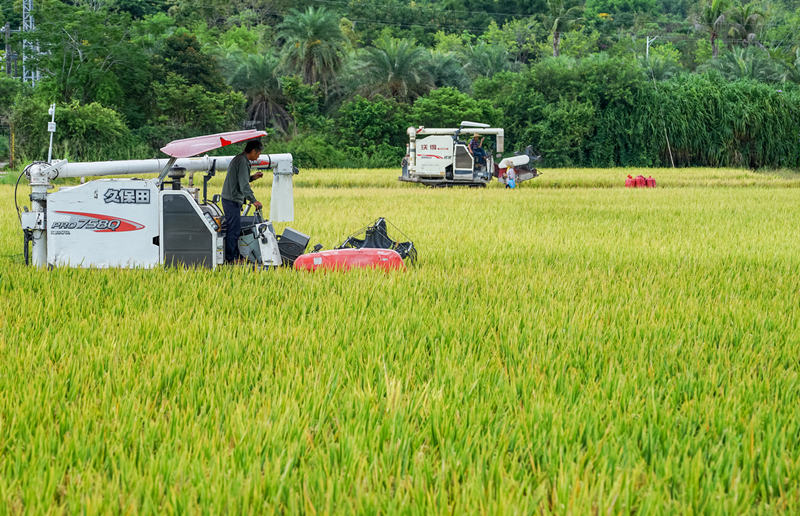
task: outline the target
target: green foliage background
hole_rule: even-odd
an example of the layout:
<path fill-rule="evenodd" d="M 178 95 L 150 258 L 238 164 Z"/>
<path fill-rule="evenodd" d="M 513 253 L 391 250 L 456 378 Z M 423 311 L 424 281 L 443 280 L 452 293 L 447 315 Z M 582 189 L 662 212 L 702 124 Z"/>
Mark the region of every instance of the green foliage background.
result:
<path fill-rule="evenodd" d="M 677 166 L 799 167 L 800 43 L 796 34 L 798 0 L 710 0 L 697 3 L 644 0 L 541 0 L 453 0 L 448 2 L 383 0 L 224 2 L 220 0 L 100 0 L 93 2 L 36 1 L 36 32 L 27 35 L 43 52 L 27 58 L 43 75 L 35 89 L 5 75 L 0 83 L 0 154 L 10 158 L 10 135 L 13 130 L 16 162 L 45 158 L 47 137 L 43 124 L 48 103 L 57 103 L 56 156 L 78 159 L 153 157 L 167 141 L 201 134 L 256 127 L 270 131 L 269 150 L 293 151 L 300 166 L 397 167 L 403 155 L 407 126 L 453 126 L 466 119 L 505 127 L 508 149 L 521 150 L 530 144 L 546 166 Z M 13 28 L 21 22 L 18 3 L 1 0 L 0 15 Z M 20 66 L 21 34 L 10 37 L 7 64 Z"/>

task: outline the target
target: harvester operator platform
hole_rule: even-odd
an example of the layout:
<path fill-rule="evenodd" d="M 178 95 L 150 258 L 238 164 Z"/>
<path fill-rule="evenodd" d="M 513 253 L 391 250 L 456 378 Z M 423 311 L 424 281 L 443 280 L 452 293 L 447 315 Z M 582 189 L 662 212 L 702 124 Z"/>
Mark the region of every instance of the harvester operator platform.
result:
<path fill-rule="evenodd" d="M 243 152 L 235 156 L 229 164 L 222 192 L 222 202 L 227 228 L 225 238 L 225 263 L 234 263 L 239 257 L 238 242 L 241 230 L 241 209 L 244 201 L 249 201 L 258 209 L 262 209 L 262 204 L 256 199 L 249 183 L 263 176 L 263 173 L 259 171 L 252 175 L 250 162 L 258 160 L 263 146 L 259 140 L 251 140 L 246 143 Z"/>

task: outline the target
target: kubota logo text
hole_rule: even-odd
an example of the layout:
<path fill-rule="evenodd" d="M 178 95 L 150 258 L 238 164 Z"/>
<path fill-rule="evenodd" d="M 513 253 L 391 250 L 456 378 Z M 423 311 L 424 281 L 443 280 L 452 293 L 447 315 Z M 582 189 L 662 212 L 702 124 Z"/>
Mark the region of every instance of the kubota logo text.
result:
<path fill-rule="evenodd" d="M 150 190 L 146 189 L 108 189 L 104 195 L 104 202 L 107 203 L 130 204 L 150 204 Z"/>

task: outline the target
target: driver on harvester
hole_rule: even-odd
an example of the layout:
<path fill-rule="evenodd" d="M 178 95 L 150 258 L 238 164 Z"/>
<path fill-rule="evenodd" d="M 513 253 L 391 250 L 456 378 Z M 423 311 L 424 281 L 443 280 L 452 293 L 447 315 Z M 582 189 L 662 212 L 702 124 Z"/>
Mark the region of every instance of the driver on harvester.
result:
<path fill-rule="evenodd" d="M 469 144 L 469 148 L 472 153 L 475 160 L 476 167 L 477 166 L 485 167 L 486 163 L 486 152 L 482 147 L 484 139 L 477 133 L 473 135 L 472 139 Z"/>
<path fill-rule="evenodd" d="M 222 202 L 226 223 L 227 230 L 225 238 L 225 263 L 234 263 L 240 259 L 238 242 L 241 231 L 241 208 L 244 201 L 250 201 L 257 209 L 262 209 L 262 204 L 255 197 L 249 183 L 263 176 L 262 172 L 259 171 L 252 175 L 250 161 L 254 161 L 259 158 L 262 148 L 261 142 L 257 140 L 250 140 L 246 144 L 243 152 L 234 157 L 229 164 L 222 192 Z"/>

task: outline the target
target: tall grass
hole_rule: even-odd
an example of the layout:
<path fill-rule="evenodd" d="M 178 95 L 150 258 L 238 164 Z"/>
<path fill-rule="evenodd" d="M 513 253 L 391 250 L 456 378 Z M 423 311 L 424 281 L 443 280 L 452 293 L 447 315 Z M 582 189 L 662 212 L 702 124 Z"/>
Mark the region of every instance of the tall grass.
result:
<path fill-rule="evenodd" d="M 21 241 L 8 186 L 0 186 L 0 317 L 0 504 L 9 512 L 375 512 L 441 513 L 796 512 L 800 509 L 800 366 L 796 357 L 800 332 L 800 229 L 794 222 L 800 214 L 795 177 L 700 169 L 654 174 L 663 186 L 651 191 L 602 187 L 621 184 L 624 171 L 557 170 L 514 190 L 436 190 L 395 183 L 396 171 L 304 171 L 297 177 L 295 226 L 329 247 L 377 216 L 386 216 L 420 247 L 420 265 L 404 273 L 365 272 L 310 274 L 284 270 L 258 274 L 234 267 L 218 270 L 32 270 L 21 265 Z M 267 200 L 269 191 L 260 185 L 255 195 Z"/>
<path fill-rule="evenodd" d="M 595 55 L 584 59 L 545 59 L 518 73 L 506 73 L 476 81 L 474 86 L 476 97 L 490 101 L 503 112 L 502 127 L 506 127 L 506 148 L 522 149 L 529 144 L 540 153 L 546 166 L 665 166 L 669 165 L 686 166 L 761 168 L 800 168 L 798 141 L 800 137 L 800 89 L 791 83 L 771 84 L 750 80 L 729 81 L 718 74 L 684 74 L 658 82 L 634 61 L 602 55 Z"/>

